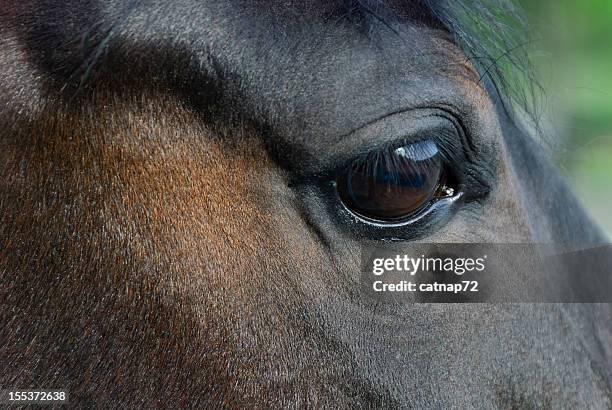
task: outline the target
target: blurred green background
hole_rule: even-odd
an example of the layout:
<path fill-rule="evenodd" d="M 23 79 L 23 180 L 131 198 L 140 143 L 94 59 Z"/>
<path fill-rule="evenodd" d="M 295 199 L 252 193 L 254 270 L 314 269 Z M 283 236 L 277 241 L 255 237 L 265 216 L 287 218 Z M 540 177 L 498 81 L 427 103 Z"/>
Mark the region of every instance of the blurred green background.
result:
<path fill-rule="evenodd" d="M 528 22 L 534 29 L 533 36 L 535 40 L 532 47 L 536 52 L 534 62 L 546 91 L 546 104 L 552 112 L 551 121 L 557 135 L 553 147 L 555 160 L 574 190 L 589 212 L 612 239 L 612 0 L 518 0 L 527 13 Z"/>

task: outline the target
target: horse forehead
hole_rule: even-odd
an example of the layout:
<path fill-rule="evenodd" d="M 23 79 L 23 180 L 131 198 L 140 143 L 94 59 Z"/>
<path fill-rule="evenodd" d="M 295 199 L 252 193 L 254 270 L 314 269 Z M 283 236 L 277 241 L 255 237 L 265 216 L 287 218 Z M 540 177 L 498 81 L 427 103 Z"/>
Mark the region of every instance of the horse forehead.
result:
<path fill-rule="evenodd" d="M 394 20 L 389 24 L 375 19 L 366 23 L 347 14 L 335 19 L 330 18 L 328 11 L 339 4 L 333 1 L 319 9 L 308 3 L 297 6 L 292 2 L 286 7 L 280 7 L 278 2 L 272 2 L 270 7 L 252 7 L 239 13 L 240 18 L 224 16 L 223 12 L 216 13 L 218 26 L 208 38 L 216 54 L 212 56 L 229 76 L 239 81 L 237 94 L 248 112 L 257 114 L 272 135 L 291 143 L 316 145 L 336 138 L 386 114 L 433 102 L 447 101 L 457 95 L 451 90 L 465 88 L 466 78 L 476 84 L 478 77 L 463 55 L 447 38 L 446 33 L 428 26 L 417 20 Z M 229 82 L 225 82 L 224 87 L 231 89 Z"/>
<path fill-rule="evenodd" d="M 465 59 L 447 38 L 447 33 L 433 27 L 426 7 L 419 1 L 351 1 L 341 0 L 279 1 L 203 1 L 185 0 L 170 2 L 159 0 L 153 13 L 150 8 L 134 8 L 127 22 L 129 27 L 123 39 L 127 42 L 148 43 L 154 38 L 160 48 L 168 49 L 170 54 L 179 47 L 191 54 L 187 57 L 215 80 L 222 92 L 231 99 L 232 109 L 237 109 L 263 124 L 271 138 L 282 139 L 281 142 L 315 146 L 338 137 L 386 114 L 436 100 L 448 100 L 452 89 L 463 87 L 457 78 L 466 77 Z M 95 3 L 103 9 L 102 14 L 108 16 L 120 14 L 114 3 Z M 467 77 L 478 78 L 468 67 Z"/>
<path fill-rule="evenodd" d="M 187 61 L 189 67 L 153 68 L 166 71 L 197 70 L 202 72 L 186 76 L 200 80 L 210 76 L 221 92 L 213 96 L 229 96 L 231 110 L 239 110 L 261 124 L 270 138 L 285 144 L 296 144 L 308 151 L 315 151 L 320 144 L 333 143 L 347 133 L 388 114 L 417 106 L 466 101 L 465 91 L 479 79 L 461 53 L 448 39 L 448 34 L 432 26 L 425 7 L 418 1 L 322 1 L 234 1 L 157 0 L 147 6 L 126 0 L 107 2 L 91 0 L 83 2 L 72 1 L 45 10 L 45 22 L 28 36 L 35 39 L 34 48 L 44 50 L 37 59 L 51 60 L 49 76 L 56 76 L 55 67 L 72 67 L 63 55 L 72 55 L 78 64 L 89 67 L 90 61 L 81 62 L 82 50 L 72 50 L 83 45 L 74 39 L 106 39 L 100 44 L 119 55 L 111 64 L 137 58 L 133 65 L 154 64 L 157 59 L 174 62 L 177 67 Z M 36 10 L 35 4 L 45 4 L 50 0 L 32 0 L 13 7 Z M 209 86 L 195 82 L 187 86 L 197 92 Z M 69 9 L 70 24 L 63 24 Z M 63 52 L 47 53 L 59 47 Z M 90 55 L 97 56 L 97 48 Z"/>
<path fill-rule="evenodd" d="M 102 43 L 106 48 L 119 50 L 120 60 L 139 59 L 134 65 L 160 58 L 182 64 L 189 61 L 187 70 L 201 70 L 205 76 L 195 75 L 188 78 L 215 77 L 217 86 L 236 108 L 264 126 L 271 138 L 286 143 L 310 146 L 309 151 L 327 141 L 332 141 L 386 114 L 438 102 L 465 101 L 463 93 L 478 77 L 457 48 L 446 38 L 447 34 L 428 25 L 426 9 L 418 1 L 296 1 L 235 1 L 158 0 L 145 7 L 139 3 L 126 0 L 107 2 L 92 0 L 85 2 L 71 1 L 57 7 L 44 9 L 49 22 L 35 29 L 36 48 L 76 47 L 74 38 L 103 37 L 107 31 L 112 39 Z M 69 66 L 61 54 L 43 51 L 41 60 L 51 58 L 52 67 Z M 28 8 L 34 3 L 46 4 L 49 0 L 32 0 L 14 8 Z M 70 9 L 70 24 L 61 23 Z M 60 38 L 57 43 L 44 41 L 53 36 Z M 70 49 L 77 59 L 84 53 Z M 145 55 L 137 51 L 144 46 L 149 53 Z M 196 89 L 202 85 L 195 83 L 188 86 Z M 170 67 L 177 72 L 184 68 Z"/>

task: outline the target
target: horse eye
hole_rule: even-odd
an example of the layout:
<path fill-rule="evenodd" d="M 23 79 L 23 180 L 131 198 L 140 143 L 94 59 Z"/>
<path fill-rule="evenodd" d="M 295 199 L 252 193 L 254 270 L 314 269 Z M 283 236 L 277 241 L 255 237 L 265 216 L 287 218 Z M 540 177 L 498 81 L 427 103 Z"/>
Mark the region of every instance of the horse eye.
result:
<path fill-rule="evenodd" d="M 362 159 L 355 161 L 337 180 L 338 193 L 345 206 L 354 213 L 362 217 L 382 222 L 398 222 L 418 212 L 440 195 L 452 195 L 452 189 L 444 186 L 444 168 L 440 151 L 433 140 L 423 140 L 418 142 L 380 152 L 373 153 Z"/>

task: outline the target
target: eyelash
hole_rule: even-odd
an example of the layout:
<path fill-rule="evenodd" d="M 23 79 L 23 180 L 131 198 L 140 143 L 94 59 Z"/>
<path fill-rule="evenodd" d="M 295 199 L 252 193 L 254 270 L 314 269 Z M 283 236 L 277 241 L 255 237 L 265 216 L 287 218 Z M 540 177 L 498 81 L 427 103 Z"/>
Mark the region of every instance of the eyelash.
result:
<path fill-rule="evenodd" d="M 462 150 L 457 141 L 457 136 L 449 132 L 439 130 L 429 135 L 425 135 L 418 138 L 402 138 L 385 143 L 375 149 L 364 152 L 344 161 L 338 166 L 331 170 L 317 175 L 315 179 L 319 180 L 334 181 L 348 169 L 356 163 L 367 164 L 373 160 L 386 161 L 392 161 L 392 152 L 399 148 L 409 146 L 414 146 L 414 150 L 422 147 L 417 143 L 429 140 L 435 143 L 438 150 L 441 156 L 443 166 L 451 168 L 459 168 L 462 162 L 459 155 L 455 154 Z M 424 152 L 417 152 L 416 155 L 421 154 Z"/>

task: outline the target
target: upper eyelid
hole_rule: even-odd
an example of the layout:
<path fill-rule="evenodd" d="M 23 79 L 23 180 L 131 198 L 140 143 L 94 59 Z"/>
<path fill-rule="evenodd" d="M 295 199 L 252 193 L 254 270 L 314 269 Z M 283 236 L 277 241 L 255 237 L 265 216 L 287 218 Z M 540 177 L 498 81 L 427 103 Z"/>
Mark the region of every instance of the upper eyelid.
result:
<path fill-rule="evenodd" d="M 321 165 L 317 167 L 318 171 L 314 177 L 324 178 L 337 173 L 346 168 L 355 161 L 363 160 L 373 152 L 379 152 L 400 147 L 425 139 L 431 139 L 448 152 L 459 153 L 463 144 L 463 136 L 457 131 L 455 123 L 442 113 L 435 109 L 427 109 L 393 114 L 359 129 L 332 146 L 329 155 L 319 158 Z M 388 121 L 397 121 L 389 126 Z"/>
<path fill-rule="evenodd" d="M 404 147 L 418 143 L 427 140 L 431 140 L 438 146 L 446 146 L 453 143 L 451 142 L 452 137 L 448 137 L 449 134 L 445 128 L 437 128 L 418 136 L 415 138 L 400 138 L 396 140 L 387 141 L 375 149 L 359 155 L 356 158 L 346 161 L 352 163 L 356 161 L 367 161 L 371 155 L 381 153 L 390 152 L 402 147 Z"/>

